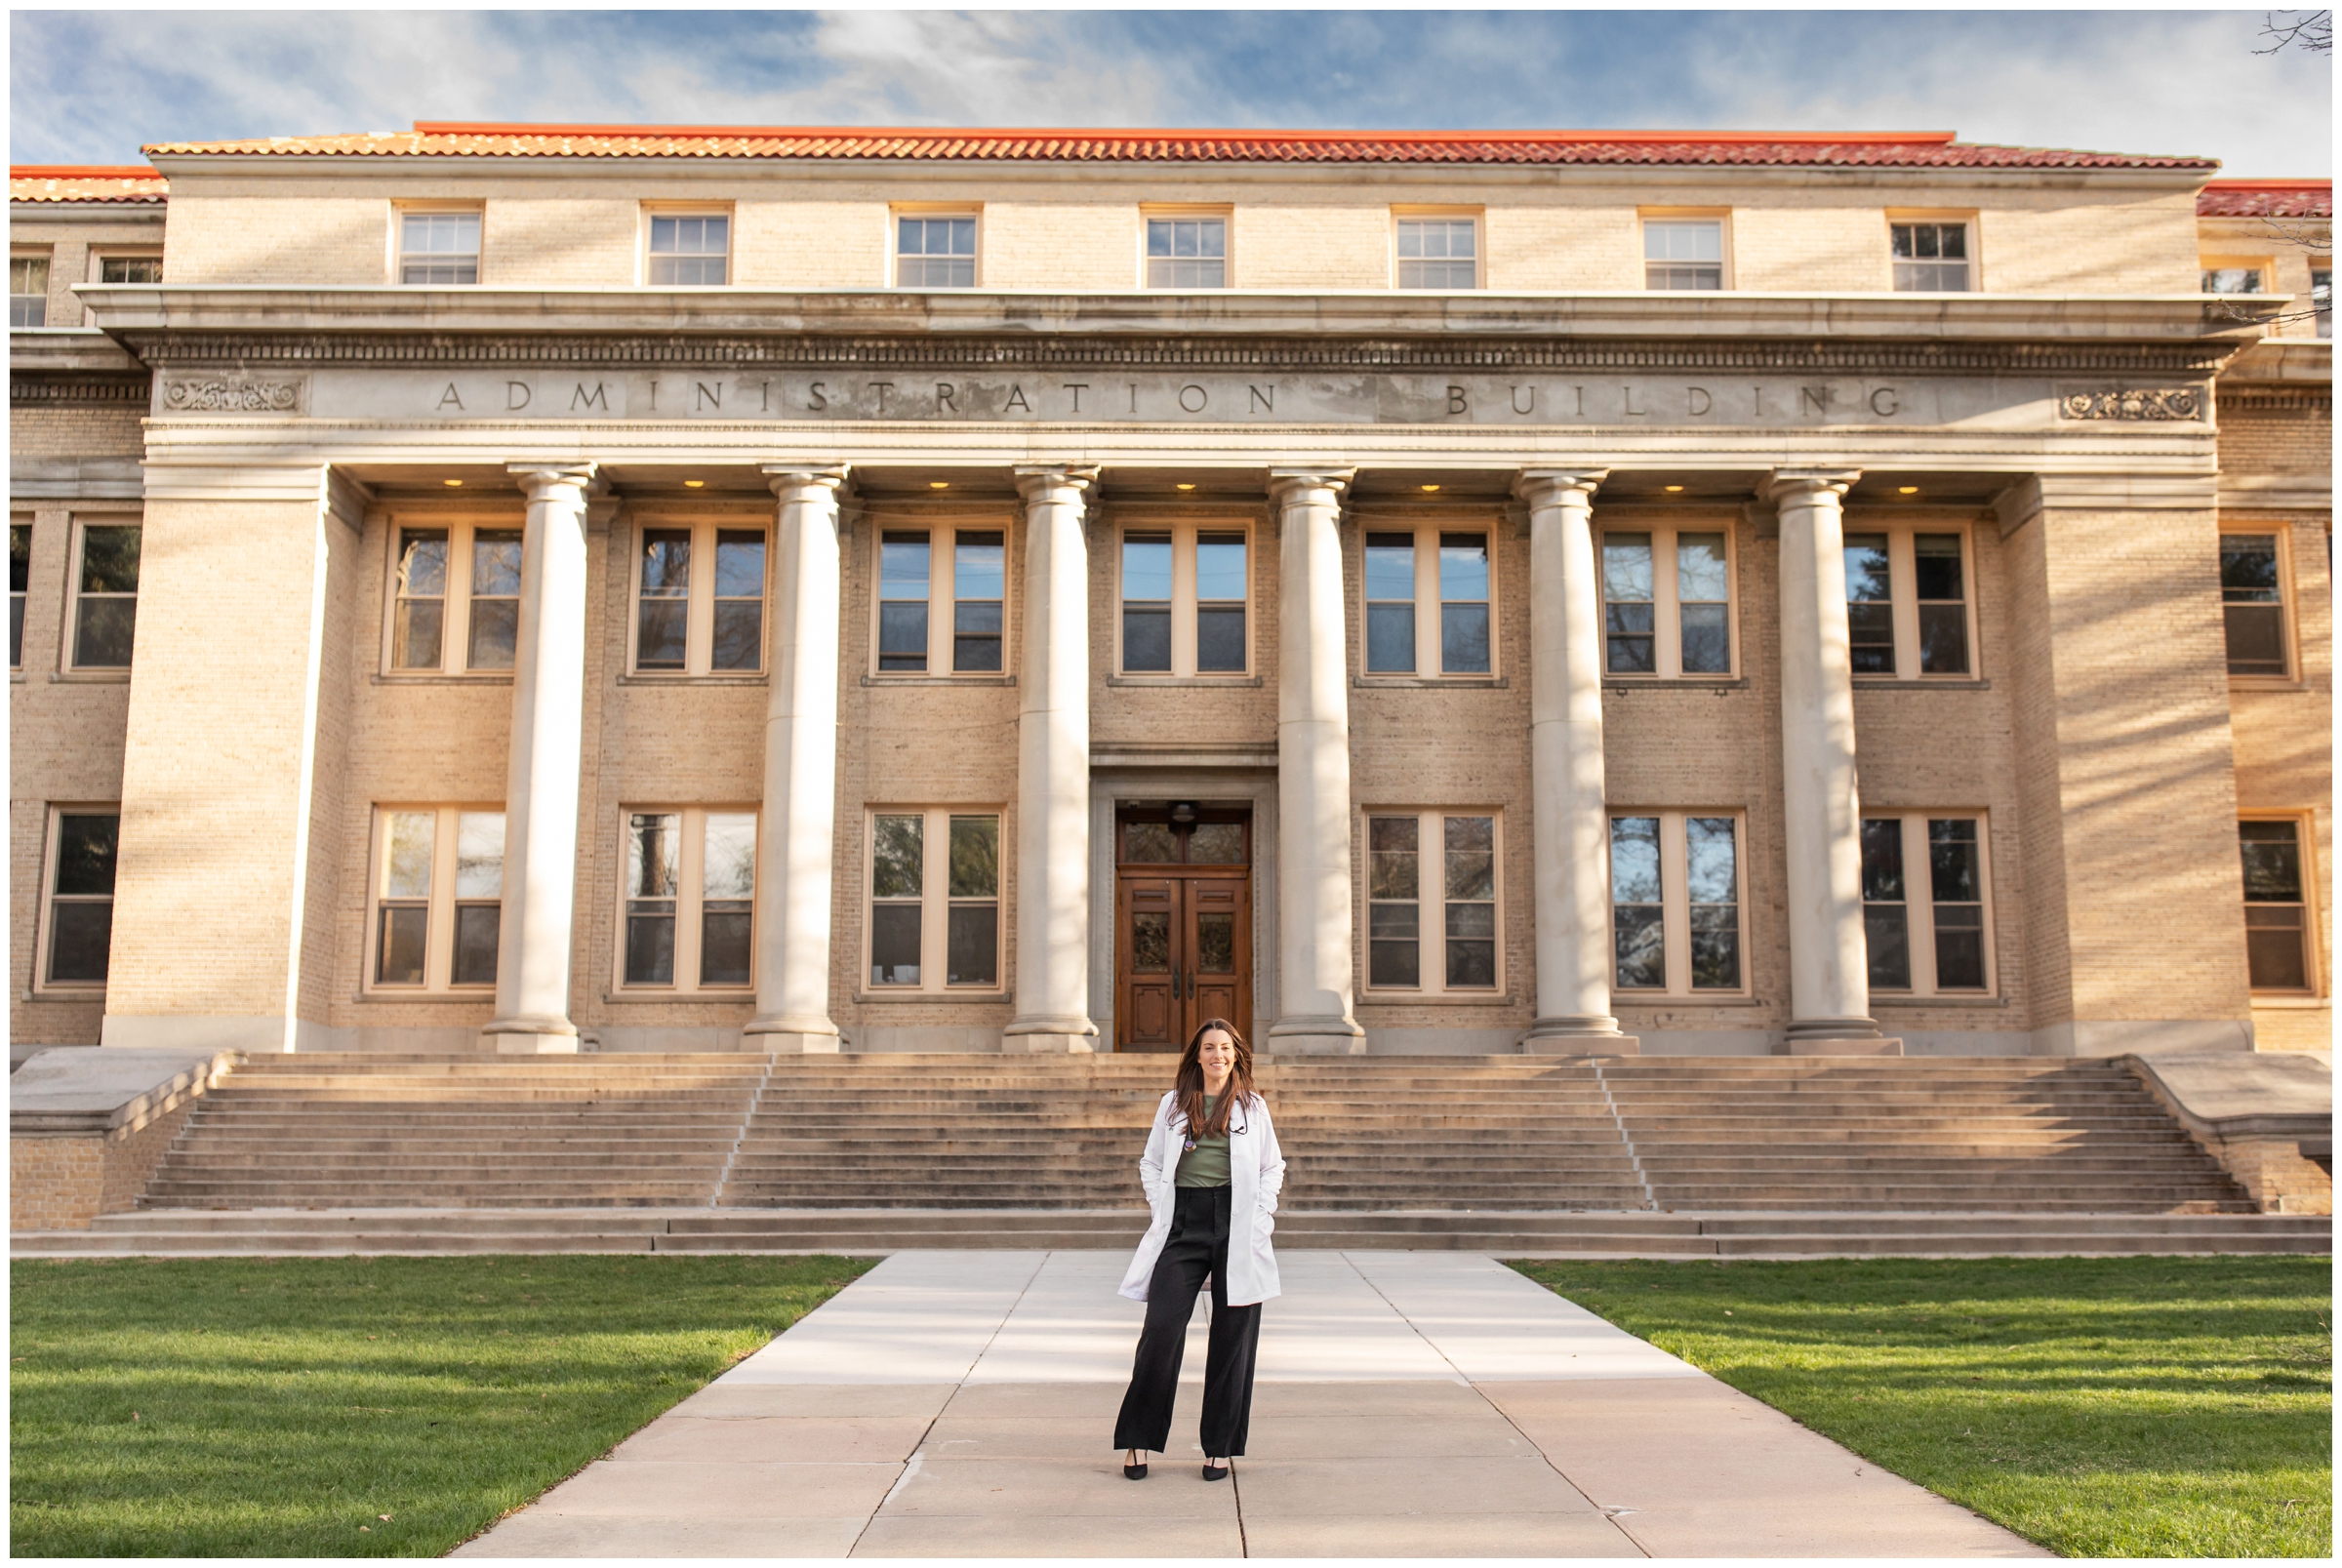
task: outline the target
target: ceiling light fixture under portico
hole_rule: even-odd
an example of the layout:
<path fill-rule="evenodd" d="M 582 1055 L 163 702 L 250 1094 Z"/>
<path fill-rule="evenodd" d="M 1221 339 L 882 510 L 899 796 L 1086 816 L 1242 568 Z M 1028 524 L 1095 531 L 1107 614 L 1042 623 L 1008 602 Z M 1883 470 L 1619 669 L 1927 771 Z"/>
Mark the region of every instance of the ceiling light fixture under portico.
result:
<path fill-rule="evenodd" d="M 464 482 L 461 478 L 448 478 L 443 480 L 443 485 L 450 487 L 461 487 Z"/>

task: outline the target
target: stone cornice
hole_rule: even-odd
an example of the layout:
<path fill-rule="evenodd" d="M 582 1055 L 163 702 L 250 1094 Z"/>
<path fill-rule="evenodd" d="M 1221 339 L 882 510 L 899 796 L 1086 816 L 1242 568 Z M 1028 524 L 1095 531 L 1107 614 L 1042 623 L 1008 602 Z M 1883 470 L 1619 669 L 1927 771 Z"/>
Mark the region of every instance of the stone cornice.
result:
<path fill-rule="evenodd" d="M 144 412 L 151 399 L 151 377 L 144 372 L 129 377 L 69 372 L 15 372 L 10 377 L 11 407 L 123 407 Z"/>

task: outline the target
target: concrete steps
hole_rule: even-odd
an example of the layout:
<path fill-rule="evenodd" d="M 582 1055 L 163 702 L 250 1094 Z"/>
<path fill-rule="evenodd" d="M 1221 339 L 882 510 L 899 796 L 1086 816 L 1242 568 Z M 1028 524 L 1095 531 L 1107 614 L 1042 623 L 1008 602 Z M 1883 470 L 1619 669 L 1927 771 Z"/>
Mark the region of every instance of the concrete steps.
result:
<path fill-rule="evenodd" d="M 1120 1249 L 1136 1245 L 1146 1215 L 1134 1209 L 864 1209 L 789 1210 L 692 1207 L 596 1209 L 260 1209 L 238 1212 L 169 1210 L 103 1217 L 88 1231 L 20 1233 L 11 1239 L 15 1257 L 439 1255 L 469 1253 L 873 1253 L 914 1248 Z M 1485 1213 L 1401 1210 L 1363 1215 L 1280 1214 L 1276 1239 L 1281 1250 L 1472 1250 L 1512 1256 L 1689 1259 L 1896 1256 L 2323 1254 L 2331 1251 L 2331 1219 L 2314 1216 L 1763 1212 L 1759 1213 L 1541 1212 Z"/>

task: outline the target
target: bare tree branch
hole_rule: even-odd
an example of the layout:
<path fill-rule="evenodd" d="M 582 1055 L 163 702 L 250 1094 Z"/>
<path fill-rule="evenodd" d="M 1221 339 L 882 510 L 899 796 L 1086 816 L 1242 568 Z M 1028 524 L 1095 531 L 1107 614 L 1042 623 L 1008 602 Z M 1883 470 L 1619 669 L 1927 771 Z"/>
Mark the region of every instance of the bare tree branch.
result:
<path fill-rule="evenodd" d="M 2255 50 L 2258 55 L 2276 55 L 2291 47 L 2310 53 L 2330 53 L 2332 46 L 2331 10 L 2266 12 L 2261 35 L 2271 40 L 2268 47 Z M 2290 18 L 2295 20 L 2280 21 L 2279 18 Z"/>

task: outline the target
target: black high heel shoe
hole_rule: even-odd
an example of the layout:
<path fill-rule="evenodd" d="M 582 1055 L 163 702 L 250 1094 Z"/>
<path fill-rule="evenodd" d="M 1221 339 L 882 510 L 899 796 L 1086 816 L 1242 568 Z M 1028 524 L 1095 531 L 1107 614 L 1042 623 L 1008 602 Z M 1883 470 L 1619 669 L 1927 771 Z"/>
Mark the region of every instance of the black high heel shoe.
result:
<path fill-rule="evenodd" d="M 1148 1466 L 1145 1462 L 1135 1463 L 1126 1463 L 1123 1467 L 1125 1477 L 1132 1480 L 1142 1480 L 1148 1476 Z"/>
<path fill-rule="evenodd" d="M 1202 1478 L 1208 1482 L 1224 1480 L 1230 1473 L 1230 1467 L 1225 1465 L 1215 1467 L 1207 1461 L 1202 1469 Z"/>

